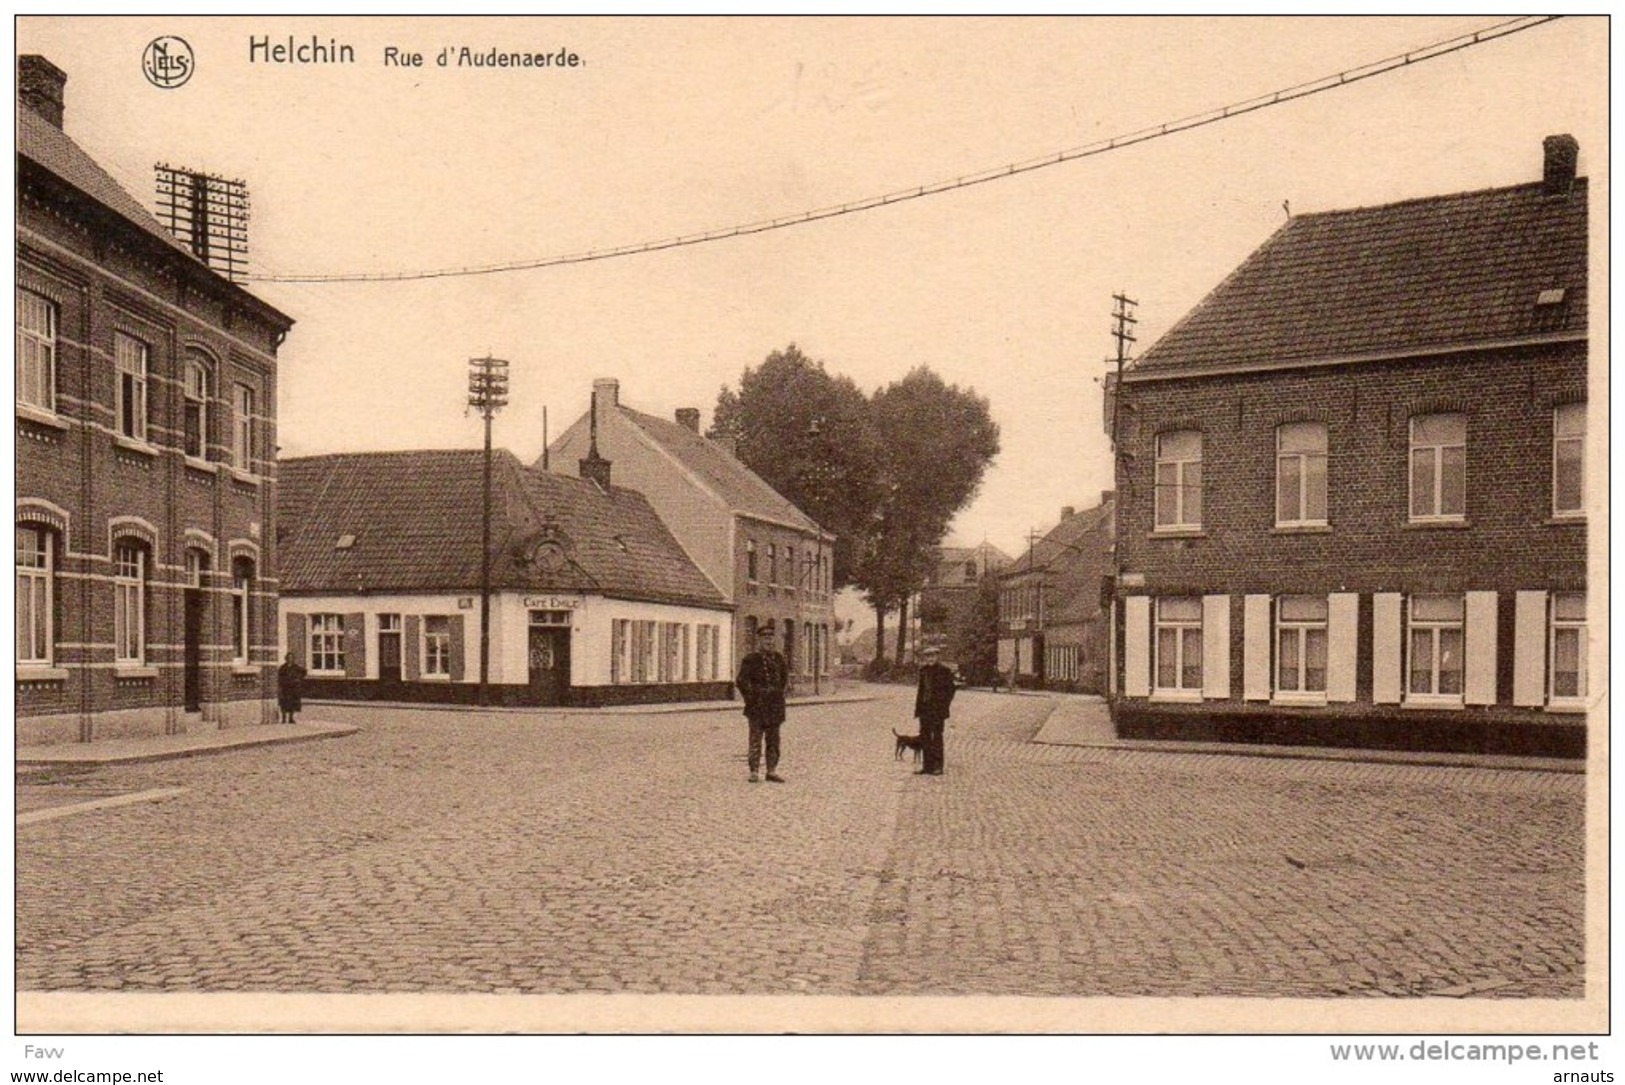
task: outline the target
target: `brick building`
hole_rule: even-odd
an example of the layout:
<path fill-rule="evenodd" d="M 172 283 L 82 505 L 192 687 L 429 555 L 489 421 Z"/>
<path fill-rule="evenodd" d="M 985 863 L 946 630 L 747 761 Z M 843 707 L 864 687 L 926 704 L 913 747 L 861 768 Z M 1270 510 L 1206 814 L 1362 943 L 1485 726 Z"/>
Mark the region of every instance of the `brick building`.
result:
<path fill-rule="evenodd" d="M 1063 508 L 1057 526 L 1032 541 L 1027 552 L 1000 572 L 998 666 L 1001 673 L 1021 686 L 1100 693 L 1105 686 L 1108 615 L 1102 607 L 1102 577 L 1110 576 L 1114 522 L 1114 498 L 1108 490 L 1099 505 L 1080 512 L 1070 506 Z"/>
<path fill-rule="evenodd" d="M 793 684 L 812 690 L 830 674 L 833 658 L 833 537 L 755 474 L 722 442 L 701 436 L 698 409 L 680 409 L 670 421 L 623 406 L 617 379 L 595 380 L 590 409 L 551 444 L 544 464 L 556 473 L 585 474 L 600 457 L 613 463 L 617 477 L 646 496 L 683 549 L 735 609 L 735 658 L 753 649 L 758 628 L 771 628 L 791 666 Z"/>
<path fill-rule="evenodd" d="M 985 581 L 1009 565 L 1011 558 L 991 543 L 984 542 L 975 547 L 941 546 L 937 548 L 937 560 L 925 584 L 916 595 L 911 611 L 918 643 L 947 648 L 949 658 L 964 664 L 963 655 L 967 646 L 955 641 L 964 638 L 975 608 L 977 597 Z"/>
<path fill-rule="evenodd" d="M 20 56 L 17 131 L 16 387 L 17 743 L 29 745 L 163 734 L 274 722 L 276 352 L 293 321 L 204 264 L 90 158 L 63 130 L 65 74 L 40 56 Z"/>
<path fill-rule="evenodd" d="M 642 495 L 608 482 L 571 478 L 529 469 L 505 451 L 493 457 L 489 628 L 487 675 L 490 704 L 586 706 L 719 699 L 728 696 L 732 676 L 732 615 L 721 595 L 685 555 Z M 309 697 L 477 704 L 479 694 L 483 452 L 451 450 L 315 456 L 282 461 L 282 627 L 284 648 L 307 668 Z"/>
<path fill-rule="evenodd" d="M 1587 408 L 1587 184 L 1575 175 L 1579 148 L 1570 136 L 1547 139 L 1544 179 L 1535 183 L 1292 218 L 1124 374 L 1120 392 L 1117 642 L 1120 685 L 1113 711 L 1120 734 L 1579 754 L 1593 685 L 1587 669 L 1586 514 L 1597 499 L 1585 487 Z"/>

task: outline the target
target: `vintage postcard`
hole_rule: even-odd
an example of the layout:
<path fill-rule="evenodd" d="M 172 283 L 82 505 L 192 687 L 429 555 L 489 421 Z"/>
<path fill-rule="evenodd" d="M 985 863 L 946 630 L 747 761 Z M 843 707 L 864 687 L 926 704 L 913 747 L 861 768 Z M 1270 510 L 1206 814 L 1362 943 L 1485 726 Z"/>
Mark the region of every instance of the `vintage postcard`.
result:
<path fill-rule="evenodd" d="M 361 1036 L 401 1081 L 453 1072 L 388 1049 L 391 1034 L 1073 1034 L 1079 1036 L 1295 1045 L 1282 1071 L 1468 1077 L 1483 1061 L 1604 1079 L 1609 998 L 1607 602 L 1608 20 L 1588 17 L 1100 18 L 455 18 L 174 16 L 16 19 L 15 1071 L 161 1069 L 85 1062 L 86 1044 L 130 1035 Z"/>

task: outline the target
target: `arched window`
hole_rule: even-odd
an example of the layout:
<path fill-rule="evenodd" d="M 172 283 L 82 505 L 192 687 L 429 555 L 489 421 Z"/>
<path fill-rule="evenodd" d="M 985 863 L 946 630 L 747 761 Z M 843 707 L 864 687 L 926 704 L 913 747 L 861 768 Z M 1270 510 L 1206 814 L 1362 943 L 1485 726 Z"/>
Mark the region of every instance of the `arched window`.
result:
<path fill-rule="evenodd" d="M 184 451 L 186 455 L 200 459 L 207 459 L 208 415 L 210 396 L 210 374 L 206 363 L 197 354 L 189 354 L 185 362 L 184 379 Z"/>
<path fill-rule="evenodd" d="M 186 587 L 201 588 L 206 587 L 206 576 L 210 567 L 210 560 L 208 551 L 198 547 L 188 547 L 185 552 L 185 561 Z"/>
<path fill-rule="evenodd" d="M 114 621 L 115 663 L 137 666 L 145 662 L 145 600 L 148 571 L 148 552 L 141 543 L 128 539 L 120 539 L 114 547 Z"/>
<path fill-rule="evenodd" d="M 146 344 L 123 332 L 115 332 L 115 365 L 117 372 L 115 408 L 118 435 L 137 441 L 146 441 L 148 414 L 147 391 L 149 352 Z"/>
<path fill-rule="evenodd" d="M 253 634 L 253 619 L 252 596 L 255 573 L 254 563 L 251 559 L 239 557 L 232 561 L 232 630 L 234 663 L 244 665 L 249 664 Z"/>
<path fill-rule="evenodd" d="M 31 524 L 21 524 L 16 526 L 16 597 L 17 663 L 21 666 L 50 667 L 53 661 L 54 627 L 54 595 L 55 535 L 50 529 Z"/>

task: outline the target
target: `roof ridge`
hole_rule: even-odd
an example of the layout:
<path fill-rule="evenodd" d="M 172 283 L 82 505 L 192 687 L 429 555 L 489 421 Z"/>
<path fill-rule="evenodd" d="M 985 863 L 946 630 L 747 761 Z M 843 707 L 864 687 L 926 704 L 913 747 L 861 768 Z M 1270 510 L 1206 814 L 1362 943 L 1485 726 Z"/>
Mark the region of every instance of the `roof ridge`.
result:
<path fill-rule="evenodd" d="M 1381 203 L 1303 212 L 1293 218 L 1323 218 L 1388 210 L 1413 205 L 1479 198 L 1496 194 L 1512 194 L 1522 190 L 1543 189 L 1545 182 L 1538 180 L 1511 185 L 1492 186 L 1452 192 L 1410 197 Z M 1587 179 L 1584 175 L 1573 178 L 1574 187 L 1584 186 Z"/>

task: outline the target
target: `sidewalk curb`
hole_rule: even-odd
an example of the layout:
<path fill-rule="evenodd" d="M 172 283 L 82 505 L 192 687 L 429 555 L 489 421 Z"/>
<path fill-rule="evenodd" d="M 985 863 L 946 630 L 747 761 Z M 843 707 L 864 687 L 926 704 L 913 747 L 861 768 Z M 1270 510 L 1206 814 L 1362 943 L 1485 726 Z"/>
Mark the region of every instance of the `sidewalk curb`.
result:
<path fill-rule="evenodd" d="M 153 739 L 120 740 L 18 748 L 15 753 L 16 772 L 32 773 L 63 769 L 164 761 L 266 746 L 344 737 L 357 733 L 361 728 L 351 725 L 329 724 L 304 724 L 301 731 L 276 734 L 235 734 L 231 731 L 205 732 L 196 736 L 179 735 Z M 261 725 L 253 728 L 241 728 L 245 733 L 283 725 Z M 226 740 L 215 737 L 228 734 Z M 161 744 L 170 739 L 166 748 Z"/>
<path fill-rule="evenodd" d="M 1414 751 L 1323 746 L 1128 739 L 1100 736 L 1062 738 L 1055 734 L 1045 738 L 1045 731 L 1051 729 L 1056 714 L 1068 703 L 1064 696 L 1053 696 L 1054 707 L 1029 741 L 1035 745 L 1143 752 L 1198 754 L 1212 756 L 1242 756 L 1294 760 L 1313 760 L 1341 762 L 1544 772 L 1553 774 L 1584 775 L 1587 770 L 1586 760 L 1462 752 Z M 1089 723 L 1075 721 L 1053 724 L 1053 732 L 1063 732 L 1070 727 L 1083 731 Z M 1083 702 L 1105 714 L 1104 702 Z M 1102 723 L 1096 720 L 1093 730 L 1100 730 Z M 1109 719 L 1103 726 L 1110 728 Z"/>
<path fill-rule="evenodd" d="M 320 699 L 306 698 L 305 704 L 336 708 L 387 708 L 411 710 L 490 713 L 511 715 L 544 713 L 573 716 L 594 715 L 614 716 L 635 715 L 658 715 L 722 711 L 743 712 L 743 702 L 737 700 L 717 701 L 675 702 L 587 707 L 545 706 L 488 706 L 415 702 Z M 786 703 L 790 708 L 832 704 L 862 703 L 878 699 L 876 694 L 854 693 L 789 698 Z"/>

